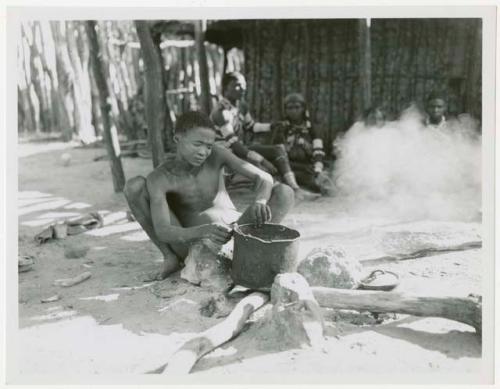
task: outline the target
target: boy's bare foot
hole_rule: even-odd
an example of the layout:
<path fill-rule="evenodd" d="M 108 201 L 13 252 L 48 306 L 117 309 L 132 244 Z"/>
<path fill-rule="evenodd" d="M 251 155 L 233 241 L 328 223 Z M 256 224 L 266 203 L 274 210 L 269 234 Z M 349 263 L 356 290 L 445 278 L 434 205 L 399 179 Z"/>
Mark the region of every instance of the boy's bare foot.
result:
<path fill-rule="evenodd" d="M 159 281 L 163 280 L 173 273 L 181 269 L 181 267 L 179 262 L 176 257 L 175 260 L 164 258 L 164 262 L 160 271 L 151 273 L 145 277 L 144 282 Z"/>
<path fill-rule="evenodd" d="M 305 190 L 301 188 L 299 188 L 295 190 L 295 198 L 297 202 L 302 201 L 312 201 L 317 199 L 322 196 L 321 195 L 320 193 L 316 193 Z"/>

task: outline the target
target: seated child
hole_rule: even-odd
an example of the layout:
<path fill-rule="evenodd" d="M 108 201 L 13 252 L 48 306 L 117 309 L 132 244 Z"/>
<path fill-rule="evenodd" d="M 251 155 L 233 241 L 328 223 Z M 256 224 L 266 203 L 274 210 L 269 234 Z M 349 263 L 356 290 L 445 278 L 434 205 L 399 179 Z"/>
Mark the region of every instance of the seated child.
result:
<path fill-rule="evenodd" d="M 324 160 L 325 153 L 323 147 L 323 141 L 316 130 L 312 127 L 306 106 L 305 100 L 301 94 L 297 93 L 293 93 L 286 96 L 284 103 L 284 110 L 285 120 L 272 125 L 272 131 L 271 143 L 276 144 L 283 145 L 287 152 L 291 167 L 296 177 L 298 184 L 316 192 L 325 192 L 331 189 L 332 184 L 324 170 Z"/>

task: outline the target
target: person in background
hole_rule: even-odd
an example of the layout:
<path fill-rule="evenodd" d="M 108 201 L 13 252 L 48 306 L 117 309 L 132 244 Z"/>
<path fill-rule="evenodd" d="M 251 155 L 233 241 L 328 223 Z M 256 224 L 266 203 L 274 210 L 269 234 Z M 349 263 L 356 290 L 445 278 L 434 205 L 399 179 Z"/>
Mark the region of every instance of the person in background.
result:
<path fill-rule="evenodd" d="M 244 100 L 246 89 L 246 80 L 240 72 L 229 72 L 224 75 L 222 81 L 222 97 L 209 116 L 216 126 L 219 134 L 218 141 L 224 143 L 227 148 L 231 149 L 236 156 L 253 164 L 274 176 L 278 176 L 282 181 L 293 189 L 295 193 L 296 200 L 311 200 L 316 199 L 318 195 L 305 190 L 300 187 L 290 165 L 285 147 L 279 144 L 271 145 L 251 144 L 253 134 L 271 131 L 271 123 L 261 123 L 255 122 L 250 113 L 248 105 Z"/>
<path fill-rule="evenodd" d="M 369 107 L 365 112 L 364 111 L 363 120 L 365 127 L 382 128 L 386 123 L 387 118 L 385 113 L 381 106 Z"/>
<path fill-rule="evenodd" d="M 330 192 L 333 184 L 324 170 L 324 160 L 325 154 L 323 144 L 323 140 L 316 129 L 312 127 L 304 97 L 299 93 L 291 93 L 285 97 L 284 104 L 284 120 L 272 124 L 272 132 L 271 143 L 277 145 L 283 145 L 287 152 L 291 167 L 297 179 L 298 184 L 307 188 L 315 192 L 320 192 L 325 194 Z"/>
<path fill-rule="evenodd" d="M 446 126 L 447 118 L 446 116 L 447 112 L 447 102 L 445 97 L 441 94 L 435 93 L 437 92 L 433 92 L 426 98 L 425 109 L 426 114 L 425 121 L 425 125 L 430 128 L 442 128 Z"/>

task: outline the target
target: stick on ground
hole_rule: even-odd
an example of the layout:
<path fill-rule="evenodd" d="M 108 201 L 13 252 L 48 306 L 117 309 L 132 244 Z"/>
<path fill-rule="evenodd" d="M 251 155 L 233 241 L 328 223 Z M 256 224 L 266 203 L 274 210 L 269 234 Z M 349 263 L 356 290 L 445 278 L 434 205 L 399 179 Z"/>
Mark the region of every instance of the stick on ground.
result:
<path fill-rule="evenodd" d="M 269 300 L 269 296 L 263 293 L 256 292 L 242 299 L 235 307 L 229 316 L 219 323 L 186 342 L 183 346 L 173 354 L 166 367 L 163 374 L 188 374 L 192 369 L 198 360 L 206 354 L 213 350 L 234 337 L 240 333 L 246 321 L 253 312 L 262 306 Z"/>

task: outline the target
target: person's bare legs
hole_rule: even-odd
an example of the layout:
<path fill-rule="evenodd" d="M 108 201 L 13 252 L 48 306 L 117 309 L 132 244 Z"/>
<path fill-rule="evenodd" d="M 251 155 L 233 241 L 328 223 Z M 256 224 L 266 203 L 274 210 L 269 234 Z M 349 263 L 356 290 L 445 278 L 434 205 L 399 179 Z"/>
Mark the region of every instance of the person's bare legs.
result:
<path fill-rule="evenodd" d="M 293 189 L 288 185 L 277 183 L 273 187 L 270 200 L 267 202 L 271 210 L 271 218 L 270 222 L 278 224 L 283 220 L 286 215 L 293 207 L 295 194 Z M 254 218 L 247 209 L 238 220 L 238 224 L 254 223 Z"/>
<path fill-rule="evenodd" d="M 154 244 L 156 245 L 163 255 L 164 259 L 162 270 L 153 278 L 160 280 L 164 279 L 170 274 L 180 269 L 180 264 L 179 259 L 185 258 L 187 254 L 187 247 L 180 244 L 168 244 L 159 240 L 155 233 L 151 216 L 149 200 L 149 196 L 146 184 L 146 180 L 143 176 L 138 176 L 127 180 L 124 190 L 124 193 L 131 211 L 134 216 Z M 171 212 L 170 217 L 173 225 L 181 225 L 176 217 Z"/>
<path fill-rule="evenodd" d="M 291 163 L 288 157 L 288 154 L 284 145 L 282 144 L 276 144 L 274 145 L 253 145 L 248 148 L 254 150 L 273 163 L 282 177 L 285 183 L 291 187 L 294 191 L 296 200 L 300 201 L 305 200 L 316 200 L 320 195 L 301 188 L 298 183 L 294 172 L 291 167 Z"/>

